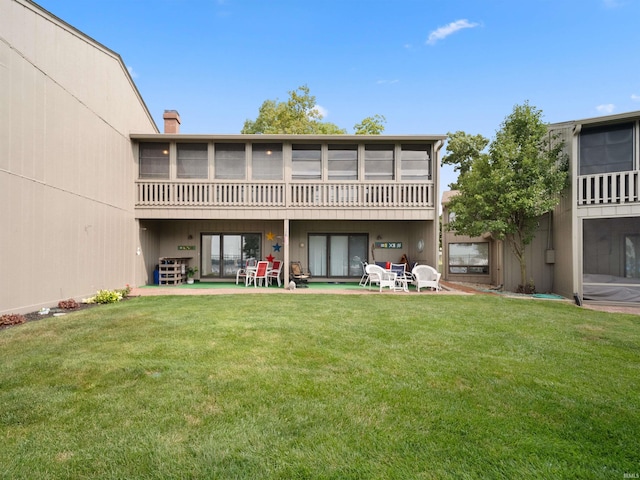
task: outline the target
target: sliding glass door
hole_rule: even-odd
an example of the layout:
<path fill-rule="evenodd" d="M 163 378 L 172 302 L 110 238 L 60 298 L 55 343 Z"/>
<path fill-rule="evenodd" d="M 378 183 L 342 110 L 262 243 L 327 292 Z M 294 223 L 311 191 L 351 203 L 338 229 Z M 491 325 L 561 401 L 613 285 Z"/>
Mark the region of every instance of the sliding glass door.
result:
<path fill-rule="evenodd" d="M 202 252 L 201 278 L 234 278 L 238 269 L 243 267 L 247 258 L 253 258 L 260 259 L 260 248 L 261 238 L 260 234 L 202 234 L 201 238 Z"/>
<path fill-rule="evenodd" d="M 364 234 L 311 234 L 309 238 L 309 268 L 314 277 L 362 277 L 362 262 L 367 260 L 368 235 Z"/>

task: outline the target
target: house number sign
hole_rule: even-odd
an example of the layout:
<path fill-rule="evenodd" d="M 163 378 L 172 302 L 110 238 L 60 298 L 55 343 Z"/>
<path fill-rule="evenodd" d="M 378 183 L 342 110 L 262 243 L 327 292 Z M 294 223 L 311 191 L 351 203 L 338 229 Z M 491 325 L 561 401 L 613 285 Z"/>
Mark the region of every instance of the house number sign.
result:
<path fill-rule="evenodd" d="M 402 249 L 402 242 L 375 242 L 375 248 L 386 249 Z"/>

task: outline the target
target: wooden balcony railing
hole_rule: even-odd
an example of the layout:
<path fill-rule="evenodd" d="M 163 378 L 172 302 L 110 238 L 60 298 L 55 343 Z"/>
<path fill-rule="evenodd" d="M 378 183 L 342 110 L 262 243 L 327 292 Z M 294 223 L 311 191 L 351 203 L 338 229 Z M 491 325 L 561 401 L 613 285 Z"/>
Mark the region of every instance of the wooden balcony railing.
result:
<path fill-rule="evenodd" d="M 411 207 L 434 208 L 436 195 L 434 183 L 359 183 L 355 182 L 325 183 L 268 182 L 262 183 L 234 182 L 223 183 L 203 182 L 138 181 L 136 185 L 136 207 L 192 207 L 268 207 L 349 208 L 370 207 L 407 208 Z"/>
<path fill-rule="evenodd" d="M 609 204 L 634 203 L 640 201 L 639 188 L 640 172 L 636 171 L 628 171 L 624 172 L 617 172 L 578 176 L 577 194 L 578 205 Z"/>

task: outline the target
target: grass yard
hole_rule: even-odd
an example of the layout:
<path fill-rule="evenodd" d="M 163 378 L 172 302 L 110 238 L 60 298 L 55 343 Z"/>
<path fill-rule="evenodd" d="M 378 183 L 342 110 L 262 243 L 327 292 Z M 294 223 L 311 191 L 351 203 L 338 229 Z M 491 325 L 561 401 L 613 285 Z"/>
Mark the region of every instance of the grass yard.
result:
<path fill-rule="evenodd" d="M 109 479 L 294 479 L 584 478 L 620 479 L 640 474 L 640 317 L 589 311 L 563 302 L 523 300 L 489 296 L 299 295 L 291 294 L 142 297 L 0 331 L 0 479 L 92 478 Z"/>

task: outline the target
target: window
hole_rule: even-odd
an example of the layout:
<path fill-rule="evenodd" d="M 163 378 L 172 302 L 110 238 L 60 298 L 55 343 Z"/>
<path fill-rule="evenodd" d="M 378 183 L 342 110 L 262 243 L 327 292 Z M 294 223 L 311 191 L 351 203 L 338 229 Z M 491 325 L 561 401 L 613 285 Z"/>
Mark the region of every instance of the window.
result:
<path fill-rule="evenodd" d="M 292 145 L 292 179 L 321 179 L 321 145 Z"/>
<path fill-rule="evenodd" d="M 358 180 L 358 158 L 357 145 L 328 145 L 328 180 Z"/>
<path fill-rule="evenodd" d="M 394 180 L 394 145 L 365 145 L 365 180 Z"/>
<path fill-rule="evenodd" d="M 169 143 L 140 143 L 139 148 L 139 177 L 151 179 L 169 179 Z"/>
<path fill-rule="evenodd" d="M 231 144 L 215 144 L 215 154 L 214 159 L 215 179 L 237 179 L 244 180 L 246 176 L 245 144 Z"/>
<path fill-rule="evenodd" d="M 201 277 L 216 278 L 235 278 L 237 270 L 243 267 L 248 258 L 261 259 L 260 247 L 261 239 L 260 234 L 203 234 L 201 238 L 202 252 Z"/>
<path fill-rule="evenodd" d="M 453 274 L 489 274 L 489 242 L 483 242 L 481 243 L 449 243 L 449 272 Z"/>
<path fill-rule="evenodd" d="M 633 123 L 622 124 L 583 128 L 580 134 L 579 143 L 579 155 L 580 175 L 586 175 L 634 170 Z"/>
<path fill-rule="evenodd" d="M 363 272 L 362 262 L 367 260 L 368 235 L 364 234 L 314 234 L 309 236 L 309 269 L 315 277 L 361 277 Z"/>
<path fill-rule="evenodd" d="M 402 145 L 401 149 L 400 170 L 401 180 L 432 180 L 431 168 L 430 145 Z"/>
<path fill-rule="evenodd" d="M 283 165 L 282 144 L 253 144 L 252 151 L 252 179 L 257 180 L 283 180 Z"/>
<path fill-rule="evenodd" d="M 204 179 L 208 178 L 208 169 L 207 144 L 177 144 L 177 178 L 196 179 Z"/>

